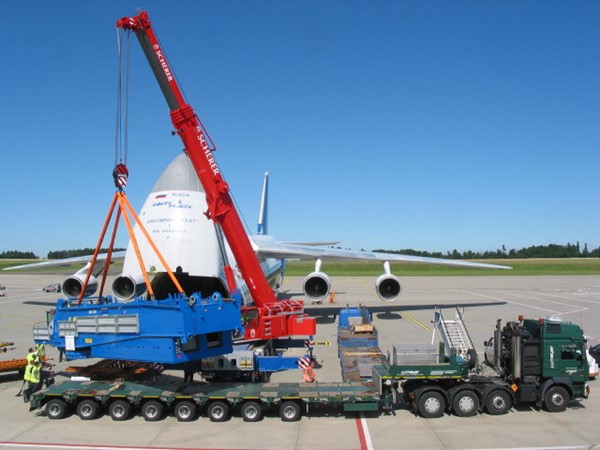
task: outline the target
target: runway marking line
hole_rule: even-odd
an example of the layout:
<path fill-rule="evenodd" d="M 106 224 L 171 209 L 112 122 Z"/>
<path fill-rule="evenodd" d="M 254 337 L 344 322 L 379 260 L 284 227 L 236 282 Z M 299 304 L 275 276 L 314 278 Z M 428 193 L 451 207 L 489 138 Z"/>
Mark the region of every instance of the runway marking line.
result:
<path fill-rule="evenodd" d="M 359 437 L 360 445 L 361 450 L 373 450 L 374 448 L 371 439 L 366 419 L 363 413 L 360 413 L 360 417 L 355 418 L 358 433 Z"/>

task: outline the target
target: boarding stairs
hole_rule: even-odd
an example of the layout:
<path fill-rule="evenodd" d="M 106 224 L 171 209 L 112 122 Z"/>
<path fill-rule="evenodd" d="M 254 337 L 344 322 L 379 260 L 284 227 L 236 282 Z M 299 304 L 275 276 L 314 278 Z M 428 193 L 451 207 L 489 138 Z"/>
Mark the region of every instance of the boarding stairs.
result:
<path fill-rule="evenodd" d="M 439 333 L 441 341 L 444 342 L 446 354 L 449 358 L 452 347 L 458 353 L 459 348 L 465 360 L 471 352 L 468 351 L 475 348 L 463 320 L 464 308 L 456 307 L 455 319 L 444 319 L 441 310 L 436 308 L 435 313 L 435 325 L 432 338 L 432 344 L 434 344 L 436 328 Z"/>

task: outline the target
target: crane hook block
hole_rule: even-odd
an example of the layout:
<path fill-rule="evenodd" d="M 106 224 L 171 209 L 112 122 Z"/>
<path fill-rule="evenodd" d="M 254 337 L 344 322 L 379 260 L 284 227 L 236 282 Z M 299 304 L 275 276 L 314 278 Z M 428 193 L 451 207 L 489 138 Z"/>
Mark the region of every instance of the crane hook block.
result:
<path fill-rule="evenodd" d="M 115 185 L 119 190 L 123 190 L 127 183 L 129 173 L 126 164 L 117 164 L 113 171 L 113 177 Z"/>

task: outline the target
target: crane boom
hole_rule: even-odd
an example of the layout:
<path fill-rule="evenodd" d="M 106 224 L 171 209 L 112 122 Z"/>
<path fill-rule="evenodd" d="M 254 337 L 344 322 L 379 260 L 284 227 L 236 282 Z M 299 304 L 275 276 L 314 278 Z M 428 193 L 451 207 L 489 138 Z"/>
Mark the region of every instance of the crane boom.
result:
<path fill-rule="evenodd" d="M 193 108 L 186 101 L 156 35 L 153 30 L 147 12 L 143 12 L 133 17 L 124 17 L 117 21 L 116 26 L 135 33 L 167 102 L 175 132 L 181 139 L 198 177 L 205 191 L 208 207 L 207 216 L 221 226 L 243 277 L 258 309 L 257 327 L 249 338 L 265 337 L 261 330 L 273 330 L 271 320 L 266 318 L 273 316 L 287 317 L 275 334 L 284 336 L 304 330 L 294 334 L 313 334 L 317 324 L 313 318 L 305 317 L 303 313 L 303 303 L 296 301 L 278 301 L 265 276 L 229 193 L 229 186 L 221 174 L 213 154 L 213 149 Z M 234 284 L 231 268 L 226 271 L 231 289 Z M 290 325 L 293 318 L 297 319 L 295 325 Z"/>

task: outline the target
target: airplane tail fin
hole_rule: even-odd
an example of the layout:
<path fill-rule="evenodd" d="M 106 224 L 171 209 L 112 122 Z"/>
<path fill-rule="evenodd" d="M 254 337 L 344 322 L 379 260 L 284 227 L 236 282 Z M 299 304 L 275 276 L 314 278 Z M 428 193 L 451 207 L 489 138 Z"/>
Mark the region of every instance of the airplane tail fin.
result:
<path fill-rule="evenodd" d="M 257 235 L 264 235 L 268 234 L 268 177 L 269 175 L 267 171 L 264 176 L 263 188 L 262 191 L 258 220 Z"/>

